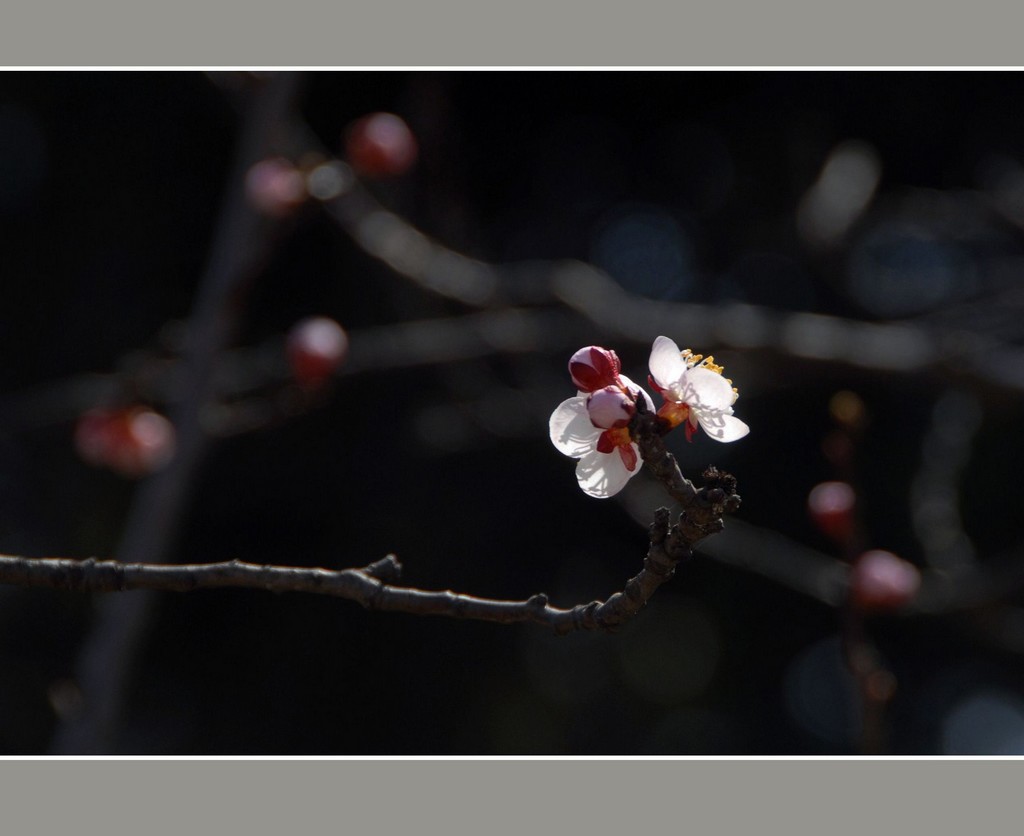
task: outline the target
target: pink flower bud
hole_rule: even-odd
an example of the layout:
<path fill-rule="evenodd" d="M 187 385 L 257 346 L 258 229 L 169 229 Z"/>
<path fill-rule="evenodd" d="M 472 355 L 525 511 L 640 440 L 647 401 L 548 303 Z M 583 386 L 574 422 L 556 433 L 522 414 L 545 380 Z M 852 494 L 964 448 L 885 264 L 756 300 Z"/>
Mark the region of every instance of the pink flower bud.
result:
<path fill-rule="evenodd" d="M 577 351 L 569 360 L 569 370 L 574 384 L 580 391 L 591 392 L 617 384 L 621 366 L 619 359 L 614 351 L 595 346 L 588 346 Z"/>
<path fill-rule="evenodd" d="M 813 487 L 808 497 L 808 511 L 813 521 L 822 532 L 840 544 L 846 543 L 854 532 L 854 509 L 856 502 L 856 496 L 853 488 L 846 482 L 825 482 Z"/>
<path fill-rule="evenodd" d="M 608 386 L 597 391 L 590 395 L 586 404 L 591 423 L 597 428 L 606 429 L 625 427 L 636 411 L 635 401 L 616 386 Z"/>
<path fill-rule="evenodd" d="M 360 119 L 348 128 L 345 139 L 346 151 L 350 163 L 360 175 L 370 178 L 392 177 L 404 174 L 415 164 L 418 154 L 417 142 L 411 130 L 400 117 L 389 113 L 374 113 Z"/>
<path fill-rule="evenodd" d="M 284 217 L 290 214 L 306 200 L 307 194 L 304 178 L 298 169 L 289 161 L 283 158 L 268 158 L 256 163 L 248 170 L 245 180 L 246 195 L 256 209 L 266 215 L 273 217 Z"/>
<path fill-rule="evenodd" d="M 173 455 L 175 440 L 173 427 L 167 419 L 147 408 L 138 406 L 122 409 L 92 410 L 82 415 L 76 425 L 74 440 L 79 455 L 90 464 L 109 468 L 127 477 L 134 478 L 143 476 L 165 465 Z"/>
<path fill-rule="evenodd" d="M 297 382 L 310 389 L 318 388 L 326 382 L 347 356 L 349 344 L 348 336 L 342 327 L 333 320 L 325 317 L 311 317 L 298 322 L 289 332 L 286 344 L 288 359 Z"/>
<path fill-rule="evenodd" d="M 920 585 L 921 580 L 919 570 L 912 564 L 887 551 L 873 550 L 863 554 L 853 562 L 849 579 L 851 601 L 862 609 L 878 611 L 898 609 L 912 601 Z"/>

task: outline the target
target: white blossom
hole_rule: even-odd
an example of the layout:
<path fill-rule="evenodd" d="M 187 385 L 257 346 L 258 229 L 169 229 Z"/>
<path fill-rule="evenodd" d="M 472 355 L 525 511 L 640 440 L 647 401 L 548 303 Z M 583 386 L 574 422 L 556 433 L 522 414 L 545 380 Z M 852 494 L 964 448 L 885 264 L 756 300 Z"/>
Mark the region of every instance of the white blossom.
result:
<path fill-rule="evenodd" d="M 630 437 L 628 428 L 623 420 L 628 410 L 624 403 L 643 397 L 649 410 L 653 412 L 654 406 L 650 396 L 623 374 L 617 377 L 621 384 L 621 397 L 616 404 L 609 404 L 613 394 L 603 389 L 593 393 L 579 391 L 577 395 L 562 402 L 553 412 L 549 421 L 550 438 L 555 447 L 565 455 L 578 459 L 576 475 L 581 488 L 586 494 L 599 498 L 608 498 L 619 492 L 633 475 L 639 472 L 642 461 L 638 446 Z M 593 398 L 598 398 L 592 410 L 587 407 Z M 595 421 L 612 425 L 605 427 L 596 425 Z"/>
<path fill-rule="evenodd" d="M 658 336 L 654 342 L 649 362 L 651 383 L 662 395 L 666 401 L 657 413 L 674 427 L 685 422 L 687 438 L 691 439 L 699 425 L 715 441 L 728 442 L 737 440 L 749 434 L 749 427 L 733 415 L 732 405 L 738 396 L 730 381 L 723 376 L 721 367 L 714 364 L 712 356 L 705 359 L 686 350 L 681 352 L 675 342 L 665 336 Z"/>

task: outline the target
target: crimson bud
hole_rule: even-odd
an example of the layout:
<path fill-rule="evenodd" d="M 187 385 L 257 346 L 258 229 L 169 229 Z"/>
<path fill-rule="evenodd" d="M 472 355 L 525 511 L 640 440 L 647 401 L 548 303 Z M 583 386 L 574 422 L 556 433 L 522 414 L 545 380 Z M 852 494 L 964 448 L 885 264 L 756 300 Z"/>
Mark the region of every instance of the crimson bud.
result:
<path fill-rule="evenodd" d="M 414 164 L 418 155 L 417 142 L 412 132 L 400 117 L 389 113 L 375 113 L 357 120 L 348 130 L 346 136 L 346 153 L 350 164 L 360 175 L 370 178 L 396 176 L 406 173 Z"/>
<path fill-rule="evenodd" d="M 588 346 L 579 350 L 569 359 L 569 370 L 574 384 L 579 391 L 592 392 L 611 386 L 618 386 L 621 364 L 615 352 L 598 346 Z"/>
<path fill-rule="evenodd" d="M 816 486 L 810 491 L 807 502 L 810 515 L 813 521 L 822 532 L 840 544 L 846 543 L 852 535 L 854 526 L 854 508 L 856 500 L 854 489 L 846 482 L 825 482 Z"/>
<path fill-rule="evenodd" d="M 349 342 L 346 332 L 336 321 L 325 317 L 311 317 L 297 323 L 290 331 L 287 338 L 286 351 L 293 375 L 300 384 L 312 388 L 317 388 L 328 380 L 347 355 Z"/>

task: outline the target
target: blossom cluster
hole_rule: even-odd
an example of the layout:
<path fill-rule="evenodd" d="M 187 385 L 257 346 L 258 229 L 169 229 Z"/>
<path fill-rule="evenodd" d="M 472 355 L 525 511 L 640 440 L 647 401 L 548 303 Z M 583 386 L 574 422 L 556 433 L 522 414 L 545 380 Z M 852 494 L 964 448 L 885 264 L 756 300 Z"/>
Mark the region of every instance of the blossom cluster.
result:
<path fill-rule="evenodd" d="M 640 399 L 648 412 L 655 412 L 654 402 L 647 393 L 621 372 L 621 363 L 614 351 L 595 345 L 578 350 L 569 361 L 569 372 L 578 394 L 562 402 L 551 415 L 549 426 L 552 443 L 562 453 L 578 460 L 576 471 L 578 481 L 585 494 L 606 499 L 618 493 L 639 470 L 642 459 L 640 448 L 629 432 Z M 656 412 L 666 431 L 682 425 L 689 441 L 700 428 L 715 441 L 730 442 L 743 438 L 750 428 L 734 416 L 732 406 L 737 397 L 737 392 L 712 357 L 704 358 L 688 350 L 680 351 L 676 343 L 660 335 L 654 342 L 650 358 L 649 384 L 663 397 L 663 404 Z"/>

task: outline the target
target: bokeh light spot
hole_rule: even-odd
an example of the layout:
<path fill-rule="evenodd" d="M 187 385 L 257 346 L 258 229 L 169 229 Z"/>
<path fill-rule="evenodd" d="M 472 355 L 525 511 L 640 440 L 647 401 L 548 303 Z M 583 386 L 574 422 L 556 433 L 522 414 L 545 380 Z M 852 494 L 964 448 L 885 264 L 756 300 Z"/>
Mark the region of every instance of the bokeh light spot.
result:
<path fill-rule="evenodd" d="M 596 235 L 592 248 L 591 260 L 614 278 L 625 288 L 648 297 L 660 299 L 682 299 L 688 296 L 694 283 L 694 255 L 692 245 L 682 229 L 671 215 L 661 209 L 632 206 L 618 208 L 608 218 Z"/>
<path fill-rule="evenodd" d="M 1024 702 L 1018 696 L 1002 691 L 974 692 L 954 706 L 944 718 L 942 725 L 942 750 L 945 755 L 1024 755 Z"/>
<path fill-rule="evenodd" d="M 954 242 L 941 239 L 926 229 L 912 224 L 888 222 L 871 229 L 855 246 L 849 260 L 848 288 L 853 299 L 868 312 L 885 317 L 909 316 L 930 310 L 942 304 L 965 298 L 975 292 L 979 281 L 976 265 L 965 250 Z"/>
<path fill-rule="evenodd" d="M 838 637 L 833 636 L 816 642 L 798 655 L 787 671 L 783 685 L 785 703 L 791 717 L 801 728 L 833 746 L 849 746 L 858 730 L 858 701 L 855 679 L 844 666 Z"/>

